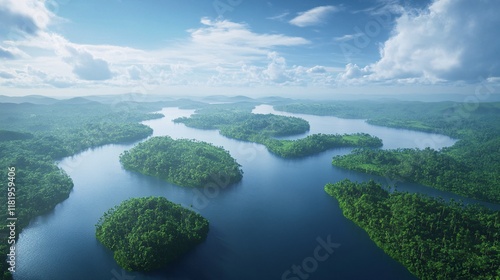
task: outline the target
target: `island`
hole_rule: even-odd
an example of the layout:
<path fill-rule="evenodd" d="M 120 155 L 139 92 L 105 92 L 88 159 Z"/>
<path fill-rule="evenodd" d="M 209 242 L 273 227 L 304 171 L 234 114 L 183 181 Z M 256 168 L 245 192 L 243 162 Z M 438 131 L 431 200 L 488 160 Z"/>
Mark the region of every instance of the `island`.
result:
<path fill-rule="evenodd" d="M 185 139 L 181 139 L 175 140 L 168 136 L 161 137 L 153 137 L 144 142 L 138 144 L 130 150 L 123 152 L 120 156 L 120 161 L 125 169 L 156 177 L 177 185 L 189 187 L 203 187 L 214 182 L 224 181 L 229 185 L 239 182 L 242 178 L 243 172 L 234 158 L 224 149 L 205 142 Z"/>
<path fill-rule="evenodd" d="M 379 184 L 372 181 L 360 183 L 352 182 L 346 179 L 333 184 L 326 184 L 325 191 L 338 200 L 343 215 L 365 230 L 371 239 L 391 257 L 404 265 L 409 271 L 420 279 L 497 279 L 500 271 L 500 212 L 487 209 L 477 205 L 464 205 L 454 201 L 446 202 L 441 198 L 437 199 L 421 194 L 413 194 L 395 191 L 390 193 Z"/>
<path fill-rule="evenodd" d="M 125 201 L 104 213 L 96 225 L 96 238 L 106 247 L 114 252 L 114 258 L 121 267 L 129 271 L 141 271 L 146 272 L 163 267 L 173 260 L 178 258 L 205 240 L 208 233 L 209 223 L 205 218 L 191 210 L 182 207 L 169 201 L 163 197 L 146 197 L 142 198 L 133 198 Z"/>
<path fill-rule="evenodd" d="M 254 114 L 243 109 L 234 104 L 232 108 L 217 105 L 217 110 L 208 108 L 204 108 L 188 118 L 186 117 L 175 119 L 174 122 L 178 123 L 182 123 L 190 127 L 202 129 L 219 129 L 220 134 L 229 138 L 262 144 L 272 153 L 283 158 L 297 158 L 304 157 L 319 153 L 333 148 L 350 147 L 382 147 L 382 139 L 363 133 L 338 135 L 340 134 L 316 134 L 310 135 L 305 138 L 294 140 L 290 140 L 276 139 L 279 137 L 296 135 L 306 133 L 310 128 L 309 123 L 305 120 L 295 117 L 280 116 L 271 114 Z"/>

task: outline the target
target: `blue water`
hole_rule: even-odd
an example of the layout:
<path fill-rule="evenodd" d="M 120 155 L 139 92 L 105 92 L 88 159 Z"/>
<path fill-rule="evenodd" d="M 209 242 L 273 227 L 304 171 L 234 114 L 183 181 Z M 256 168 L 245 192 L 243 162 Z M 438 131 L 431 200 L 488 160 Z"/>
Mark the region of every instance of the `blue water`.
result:
<path fill-rule="evenodd" d="M 365 232 L 343 216 L 336 201 L 325 193 L 323 188 L 326 183 L 345 179 L 363 181 L 372 178 L 384 183 L 394 183 L 388 179 L 332 167 L 331 156 L 349 153 L 350 149 L 339 149 L 327 151 L 318 155 L 296 160 L 285 160 L 272 155 L 261 145 L 228 139 L 214 131 L 192 129 L 170 121 L 175 118 L 192 114 L 194 110 L 182 110 L 175 108 L 166 108 L 162 111 L 166 118 L 144 122 L 154 129 L 154 136 L 168 135 L 174 138 L 188 138 L 210 142 L 229 150 L 241 165 L 244 172 L 243 180 L 237 185 L 227 186 L 223 180 L 198 190 L 176 186 L 154 178 L 123 170 L 118 160 L 119 154 L 134 145 L 109 145 L 89 150 L 63 160 L 59 164 L 73 179 L 75 186 L 69 198 L 60 204 L 51 212 L 34 220 L 20 235 L 17 245 L 17 270 L 14 276 L 16 280 L 101 279 L 128 280 L 151 279 L 192 280 L 214 279 L 221 280 L 270 279 L 415 279 L 404 267 L 389 257 L 370 240 Z M 210 230 L 206 241 L 177 261 L 158 271 L 146 274 L 124 272 L 114 261 L 111 252 L 103 247 L 95 238 L 95 225 L 102 214 L 125 199 L 152 195 L 161 196 L 198 212 L 210 221 Z M 311 123 L 311 133 L 342 133 L 367 132 L 383 139 L 385 148 L 430 146 L 437 149 L 454 144 L 455 140 L 439 135 L 367 125 L 364 121 L 291 114 L 285 114 L 303 117 Z M 414 184 L 399 184 L 399 190 L 416 191 L 456 198 L 460 197 Z M 266 113 L 274 111 L 268 106 L 259 106 L 254 113 Z"/>

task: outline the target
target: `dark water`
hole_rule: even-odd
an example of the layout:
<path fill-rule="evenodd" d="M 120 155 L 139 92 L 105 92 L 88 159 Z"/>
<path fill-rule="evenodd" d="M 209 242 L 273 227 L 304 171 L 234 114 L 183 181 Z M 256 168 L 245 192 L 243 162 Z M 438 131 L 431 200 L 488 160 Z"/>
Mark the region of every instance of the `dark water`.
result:
<path fill-rule="evenodd" d="M 69 198 L 60 204 L 50 213 L 36 219 L 21 233 L 17 246 L 17 265 L 16 280 L 29 279 L 67 280 L 72 279 L 111 279 L 118 280 L 161 279 L 181 280 L 194 279 L 240 280 L 251 279 L 415 279 L 404 267 L 390 258 L 370 240 L 365 232 L 343 217 L 336 201 L 323 191 L 324 184 L 346 178 L 362 181 L 373 178 L 384 183 L 391 182 L 387 179 L 363 174 L 333 167 L 330 163 L 332 156 L 348 153 L 349 149 L 332 150 L 300 160 L 284 160 L 271 154 L 261 145 L 236 141 L 220 136 L 217 131 L 207 131 L 188 128 L 181 124 L 173 124 L 170 120 L 180 116 L 189 116 L 193 111 L 166 107 L 163 111 L 167 118 L 144 122 L 154 128 L 154 135 L 169 135 L 174 138 L 196 139 L 213 143 L 228 150 L 242 166 L 244 177 L 241 183 L 227 187 L 222 180 L 199 190 L 179 187 L 153 178 L 123 170 L 118 160 L 119 154 L 134 145 L 110 145 L 90 150 L 63 160 L 60 164 L 73 179 L 75 186 Z M 207 241 L 174 263 L 157 272 L 148 274 L 124 272 L 113 260 L 112 253 L 101 246 L 94 236 L 96 223 L 101 215 L 110 208 L 131 197 L 161 196 L 195 210 L 211 221 Z M 358 120 L 347 120 L 330 117 L 302 116 L 311 123 L 311 133 L 340 133 L 367 132 L 383 139 L 385 148 L 429 146 L 439 148 L 453 144 L 454 140 L 444 136 L 373 126 Z M 418 185 L 404 184 L 398 189 L 423 192 L 448 197 L 459 197 Z M 254 112 L 265 113 L 272 111 L 270 107 L 260 106 Z"/>

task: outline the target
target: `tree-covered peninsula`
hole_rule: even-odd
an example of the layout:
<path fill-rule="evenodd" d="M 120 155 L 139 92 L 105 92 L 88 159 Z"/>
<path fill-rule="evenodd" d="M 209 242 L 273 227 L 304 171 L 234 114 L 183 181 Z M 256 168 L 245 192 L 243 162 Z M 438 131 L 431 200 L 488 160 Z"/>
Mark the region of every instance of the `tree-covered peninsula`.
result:
<path fill-rule="evenodd" d="M 200 215 L 179 205 L 173 203 L 162 197 L 146 197 L 144 198 L 132 198 L 109 210 L 102 216 L 96 226 L 96 238 L 105 246 L 114 252 L 114 258 L 119 265 L 128 271 L 150 271 L 164 266 L 177 258 L 205 240 L 209 229 L 209 222 Z"/>
<path fill-rule="evenodd" d="M 238 183 L 242 178 L 243 172 L 234 158 L 232 158 L 229 152 L 220 147 L 216 147 L 208 143 L 194 140 L 181 139 L 175 140 L 167 136 L 162 137 L 153 137 L 144 142 L 140 143 L 129 151 L 126 151 L 120 155 L 120 161 L 125 169 L 160 178 L 167 181 L 181 186 L 194 187 L 202 187 L 212 182 L 217 181 L 222 179 L 229 184 Z"/>
<path fill-rule="evenodd" d="M 439 152 L 429 148 L 421 150 L 417 149 L 397 149 L 391 150 L 369 149 L 356 149 L 350 154 L 342 156 L 337 156 L 332 159 L 332 164 L 336 166 L 367 173 L 390 177 L 405 182 L 417 182 L 438 189 L 451 192 L 471 198 L 498 203 L 500 202 L 500 191 L 497 185 L 492 185 L 498 174 L 485 172 L 465 163 L 446 153 Z"/>
<path fill-rule="evenodd" d="M 344 216 L 351 220 L 366 231 L 372 240 L 390 256 L 405 266 L 412 273 L 422 280 L 451 279 L 497 279 L 500 275 L 500 211 L 492 211 L 476 205 L 463 205 L 453 201 L 447 202 L 420 194 L 413 194 L 398 192 L 390 193 L 373 181 L 357 183 L 346 180 L 331 184 L 327 184 L 325 188 L 326 192 L 338 200 Z"/>
<path fill-rule="evenodd" d="M 213 110 L 206 108 L 197 111 L 197 113 L 188 118 L 184 116 L 173 121 L 177 123 L 183 123 L 190 127 L 202 129 L 219 129 L 220 134 L 229 138 L 245 141 L 253 142 L 265 145 L 269 151 L 281 157 L 288 158 L 296 158 L 303 157 L 319 153 L 333 148 L 348 147 L 381 147 L 382 143 L 381 139 L 363 133 L 350 135 L 313 134 L 302 139 L 294 140 L 288 140 L 276 139 L 275 137 L 289 136 L 306 133 L 309 129 L 309 123 L 301 118 L 293 117 L 281 116 L 270 114 L 255 114 L 239 109 L 238 107 L 229 109 L 222 107 L 217 110 Z"/>

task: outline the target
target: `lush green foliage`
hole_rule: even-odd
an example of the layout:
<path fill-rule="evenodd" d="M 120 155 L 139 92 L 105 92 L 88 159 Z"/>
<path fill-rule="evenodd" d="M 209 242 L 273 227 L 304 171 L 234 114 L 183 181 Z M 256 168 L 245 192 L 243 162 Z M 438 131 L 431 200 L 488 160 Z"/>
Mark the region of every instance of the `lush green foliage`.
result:
<path fill-rule="evenodd" d="M 286 136 L 304 133 L 309 130 L 309 126 L 308 122 L 300 118 L 280 116 L 269 114 L 254 114 L 247 112 L 229 110 L 207 111 L 199 111 L 199 112 L 188 118 L 185 117 L 174 120 L 174 122 L 186 124 L 188 126 L 201 129 L 220 129 L 221 134 L 227 137 L 242 140 L 247 140 L 256 134 L 266 137 Z"/>
<path fill-rule="evenodd" d="M 32 218 L 51 210 L 59 203 L 68 197 L 73 187 L 72 181 L 64 172 L 56 166 L 55 161 L 63 157 L 72 155 L 85 149 L 105 144 L 135 141 L 146 137 L 153 132 L 149 127 L 136 123 L 141 120 L 160 117 L 160 114 L 148 114 L 144 112 L 160 109 L 159 105 L 124 106 L 122 111 L 109 105 L 94 102 L 86 104 L 68 104 L 36 105 L 27 103 L 19 104 L 0 104 L 0 169 L 6 179 L 8 167 L 16 167 L 16 211 L 17 221 L 16 234 L 19 234 Z M 2 237 L 0 241 L 0 252 L 6 252 L 8 244 L 6 238 L 8 231 L 6 226 L 2 223 L 0 230 Z M 6 187 L 1 191 L 3 205 L 7 205 Z M 0 219 L 5 220 L 7 215 L 6 211 L 0 211 Z M 6 262 L 1 262 L 0 266 L 3 272 L 7 271 Z M 7 274 L 4 278 L 8 280 L 11 276 Z"/>
<path fill-rule="evenodd" d="M 367 118 L 370 123 L 380 125 L 441 133 L 454 137 L 462 138 L 455 144 L 438 152 L 429 150 L 363 151 L 358 151 L 350 155 L 334 158 L 333 164 L 347 168 L 420 183 L 440 189 L 451 191 L 464 196 L 495 202 L 500 202 L 500 124 L 500 103 L 490 103 L 470 104 L 447 102 L 433 103 L 388 101 L 384 102 L 344 102 L 316 104 L 312 103 L 277 106 L 278 109 L 292 112 L 358 118 Z M 440 139 L 429 139 L 428 144 Z"/>
<path fill-rule="evenodd" d="M 455 202 L 446 203 L 442 200 L 432 198 L 419 194 L 412 194 L 396 192 L 390 194 L 373 181 L 362 183 L 355 183 L 348 180 L 344 180 L 334 184 L 326 184 L 325 191 L 337 199 L 344 215 L 366 231 L 372 240 L 389 255 L 407 267 L 409 271 L 421 279 L 498 279 L 500 275 L 500 211 L 494 212 L 478 206 L 464 206 Z"/>
<path fill-rule="evenodd" d="M 120 266 L 127 270 L 140 271 L 150 271 L 164 266 L 206 239 L 209 227 L 208 221 L 200 215 L 179 205 L 173 203 L 162 197 L 147 197 L 145 198 L 132 198 L 111 209 L 104 214 L 96 225 L 96 237 L 102 244 L 114 252 L 114 258 Z"/>
<path fill-rule="evenodd" d="M 285 158 L 302 157 L 309 155 L 318 153 L 332 148 L 347 147 L 378 147 L 382 146 L 382 140 L 364 133 L 359 133 L 357 134 L 332 135 L 322 134 L 318 134 L 310 135 L 305 138 L 296 140 L 280 140 L 269 138 L 263 142 L 271 152 Z"/>
<path fill-rule="evenodd" d="M 243 173 L 235 159 L 230 156 L 229 152 L 220 147 L 216 147 L 208 143 L 185 139 L 175 140 L 167 136 L 163 137 L 153 137 L 144 142 L 140 143 L 129 151 L 125 151 L 120 157 L 120 161 L 126 169 L 157 177 L 181 186 L 198 187 L 202 187 L 212 182 L 223 179 L 230 184 L 240 181 Z"/>
<path fill-rule="evenodd" d="M 258 143 L 265 145 L 269 151 L 281 157 L 290 158 L 303 157 L 324 151 L 332 148 L 345 147 L 379 147 L 383 144 L 380 139 L 366 134 L 342 135 L 329 135 L 321 134 L 311 135 L 303 139 L 295 140 L 280 140 L 272 137 L 296 135 L 309 131 L 309 123 L 301 118 L 280 116 L 269 114 L 253 114 L 243 109 L 236 109 L 219 108 L 216 110 L 205 108 L 189 118 L 183 117 L 173 121 L 186 124 L 191 127 L 203 129 L 219 129 L 220 133 L 229 138 Z"/>
<path fill-rule="evenodd" d="M 500 201 L 500 193 L 497 188 L 498 184 L 494 185 L 488 184 L 496 178 L 489 178 L 485 175 L 496 176 L 498 179 L 499 173 L 484 174 L 484 172 L 466 164 L 445 153 L 441 153 L 431 149 L 427 148 L 423 150 L 411 149 L 383 150 L 357 149 L 348 155 L 334 157 L 332 163 L 337 166 L 363 172 L 396 178 L 401 181 L 418 182 L 435 188 L 452 192 L 468 197 L 499 203 Z"/>
<path fill-rule="evenodd" d="M 0 130 L 0 142 L 3 141 L 21 140 L 30 139 L 34 136 L 33 135 L 29 133 L 25 133 L 13 131 L 4 130 Z"/>

